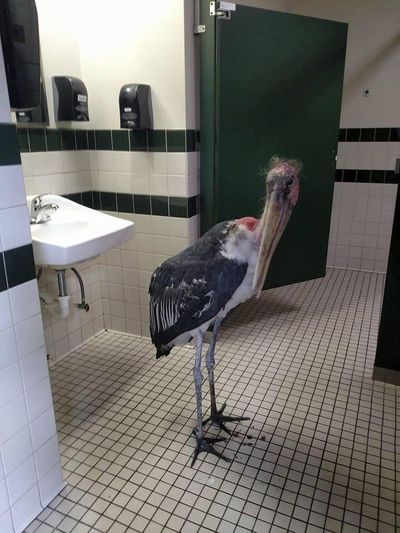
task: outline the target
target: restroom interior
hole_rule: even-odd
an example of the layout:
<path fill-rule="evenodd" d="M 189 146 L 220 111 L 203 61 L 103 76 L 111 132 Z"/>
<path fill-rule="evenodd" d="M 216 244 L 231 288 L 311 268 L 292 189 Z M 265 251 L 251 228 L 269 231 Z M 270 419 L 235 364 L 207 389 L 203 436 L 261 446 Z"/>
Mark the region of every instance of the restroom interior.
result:
<path fill-rule="evenodd" d="M 228 466 L 206 456 L 191 470 L 188 465 L 192 449 L 190 433 L 193 423 L 192 351 L 185 346 L 169 358 L 156 364 L 148 332 L 148 289 L 151 273 L 160 263 L 195 241 L 200 236 L 200 145 L 202 136 L 198 92 L 198 37 L 194 36 L 195 2 L 156 2 L 154 10 L 138 3 L 120 1 L 114 11 L 87 3 L 79 6 L 80 22 L 76 22 L 74 5 L 36 0 L 39 16 L 42 60 L 50 125 L 13 127 L 6 92 L 2 90 L 0 115 L 2 143 L 13 141 L 15 147 L 2 153 L 0 215 L 1 252 L 4 258 L 5 283 L 0 293 L 2 309 L 1 334 L 9 355 L 0 365 L 3 388 L 0 409 L 0 445 L 1 531 L 210 531 L 396 531 L 396 448 L 395 444 L 396 386 L 372 381 L 380 309 L 388 259 L 398 181 L 394 171 L 400 145 L 397 111 L 397 6 L 392 2 L 295 2 L 251 1 L 242 4 L 347 22 L 349 26 L 344 85 L 327 260 L 328 272 L 326 278 L 268 291 L 259 302 L 248 302 L 227 320 L 217 358 L 217 386 L 230 408 L 248 413 L 252 421 L 238 425 L 239 438 L 227 440 L 226 451 L 236 460 Z M 36 287 L 56 294 L 57 280 L 54 270 L 45 268 L 37 284 L 32 263 L 31 241 L 25 196 L 47 192 L 64 195 L 79 203 L 134 222 L 135 236 L 124 244 L 78 266 L 85 285 L 89 311 L 76 310 L 60 321 L 41 311 Z M 155 129 L 146 133 L 119 129 L 118 91 L 125 82 L 147 82 L 151 87 Z M 83 79 L 88 90 L 90 122 L 58 123 L 54 118 L 51 77 L 62 73 Z M 67 282 L 73 303 L 79 302 L 79 284 L 68 270 Z M 134 24 L 136 32 L 121 32 L 121 13 Z M 378 21 L 384 32 L 372 32 Z M 50 380 L 45 355 L 49 354 Z M 265 380 L 256 380 L 261 369 Z"/>

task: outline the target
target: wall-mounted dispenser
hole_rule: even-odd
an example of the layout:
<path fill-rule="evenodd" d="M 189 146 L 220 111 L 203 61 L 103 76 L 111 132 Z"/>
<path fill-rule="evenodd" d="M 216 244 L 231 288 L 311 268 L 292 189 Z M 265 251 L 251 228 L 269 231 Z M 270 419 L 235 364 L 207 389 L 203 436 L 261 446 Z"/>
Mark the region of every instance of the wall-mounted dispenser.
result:
<path fill-rule="evenodd" d="M 138 129 L 152 129 L 153 125 L 153 121 L 150 86 L 143 84 L 127 84 L 121 87 L 119 97 L 120 119 L 120 124 L 121 128 Z"/>
<path fill-rule="evenodd" d="M 40 58 L 38 16 L 34 0 L 0 0 L 0 30 L 1 44 L 3 51 L 6 75 L 11 108 L 26 110 L 34 108 L 40 105 L 41 94 L 40 89 Z"/>
<path fill-rule="evenodd" d="M 88 93 L 85 85 L 80 79 L 70 76 L 53 76 L 53 91 L 55 111 L 55 116 L 57 121 L 89 121 L 88 102 Z"/>

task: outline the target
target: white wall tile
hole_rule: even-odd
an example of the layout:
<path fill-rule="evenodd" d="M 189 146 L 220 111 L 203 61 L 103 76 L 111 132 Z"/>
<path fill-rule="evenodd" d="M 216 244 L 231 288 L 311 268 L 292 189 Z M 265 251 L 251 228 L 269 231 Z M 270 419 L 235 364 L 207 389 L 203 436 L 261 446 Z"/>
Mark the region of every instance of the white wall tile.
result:
<path fill-rule="evenodd" d="M 22 430 L 15 434 L 14 436 L 1 446 L 1 452 L 3 460 L 5 475 L 9 476 L 14 470 L 31 456 L 33 455 L 33 449 L 29 427 L 30 426 L 25 426 Z"/>
<path fill-rule="evenodd" d="M 26 206 L 17 207 L 6 209 L 0 211 L 0 233 L 3 249 L 3 250 L 7 250 L 19 247 L 31 243 L 31 237 L 28 211 Z"/>
<path fill-rule="evenodd" d="M 26 204 L 26 196 L 21 167 L 20 165 L 15 165 L 11 166 L 0 166 L 0 209 L 2 209 Z"/>
<path fill-rule="evenodd" d="M 61 466 L 58 464 L 54 467 L 41 478 L 39 480 L 39 484 L 40 498 L 42 506 L 47 506 L 50 502 L 63 488 L 65 484 L 62 475 Z"/>
<path fill-rule="evenodd" d="M 31 422 L 31 431 L 33 443 L 34 451 L 36 451 L 48 441 L 52 437 L 56 434 L 56 429 L 53 406 L 51 407 Z"/>
<path fill-rule="evenodd" d="M 0 445 L 4 444 L 9 439 L 13 436 L 25 426 L 27 425 L 28 421 L 24 396 L 21 396 L 9 403 L 0 410 Z"/>
<path fill-rule="evenodd" d="M 146 155 L 148 155 L 149 173 L 152 174 L 160 174 L 165 175 L 168 173 L 167 168 L 167 154 L 164 152 L 150 152 Z"/>
<path fill-rule="evenodd" d="M 12 507 L 12 513 L 15 530 L 17 532 L 21 531 L 41 512 L 42 508 L 40 500 L 38 485 L 36 484 L 26 492 Z"/>
<path fill-rule="evenodd" d="M 33 420 L 45 411 L 52 407 L 52 395 L 49 378 L 47 375 L 42 381 L 38 383 L 28 390 L 27 390 L 25 395 L 26 399 L 28 415 L 29 419 Z"/>
<path fill-rule="evenodd" d="M 16 398 L 23 393 L 22 379 L 20 370 L 18 362 L 10 365 L 0 371 L 0 409 Z"/>
<path fill-rule="evenodd" d="M 147 152 L 131 152 L 130 157 L 130 169 L 131 173 L 136 174 L 149 174 L 149 160 Z M 166 167 L 164 172 L 166 174 Z"/>
<path fill-rule="evenodd" d="M 5 477 L 11 505 L 15 504 L 37 481 L 37 474 L 34 459 L 32 455 L 17 467 L 14 469 L 12 473 Z"/>
<path fill-rule="evenodd" d="M 13 327 L 10 328 L 0 333 L 0 345 L 1 349 L 0 354 L 0 371 L 12 364 L 16 362 L 18 358 L 18 353 L 17 346 L 14 329 Z"/>
<path fill-rule="evenodd" d="M 3 479 L 4 480 L 0 480 L 0 515 L 1 515 L 6 512 L 10 505 L 7 490 L 6 481 Z"/>
<path fill-rule="evenodd" d="M 37 281 L 34 279 L 10 289 L 9 293 L 11 306 L 15 324 L 28 319 L 40 313 L 40 303 L 39 299 Z"/>
<path fill-rule="evenodd" d="M 43 478 L 52 468 L 59 464 L 59 451 L 57 435 L 55 435 L 47 441 L 44 445 L 35 452 L 35 459 L 39 480 Z"/>
<path fill-rule="evenodd" d="M 4 514 L 0 514 L 0 531 L 4 532 L 5 533 L 14 533 L 14 524 L 13 524 L 11 511 L 9 508 Z"/>
<path fill-rule="evenodd" d="M 41 313 L 28 320 L 20 323 L 16 327 L 16 331 L 17 341 L 20 357 L 27 355 L 34 350 L 38 349 L 44 345 L 44 337 L 42 320 Z"/>

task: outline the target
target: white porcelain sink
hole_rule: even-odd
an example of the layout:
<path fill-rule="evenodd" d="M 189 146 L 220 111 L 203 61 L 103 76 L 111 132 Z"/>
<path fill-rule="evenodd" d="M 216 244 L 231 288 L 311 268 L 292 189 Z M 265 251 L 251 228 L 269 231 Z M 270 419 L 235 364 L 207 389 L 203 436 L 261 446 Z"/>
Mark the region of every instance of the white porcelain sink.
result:
<path fill-rule="evenodd" d="M 50 212 L 51 219 L 45 222 L 37 224 L 30 224 L 35 264 L 50 266 L 60 269 L 94 257 L 124 242 L 133 236 L 134 224 L 129 221 L 105 214 L 83 206 L 60 196 L 51 194 L 42 196 L 42 205 L 53 203 L 59 206 L 59 210 Z M 31 208 L 31 204 L 35 196 L 28 196 L 27 200 L 29 212 Z"/>

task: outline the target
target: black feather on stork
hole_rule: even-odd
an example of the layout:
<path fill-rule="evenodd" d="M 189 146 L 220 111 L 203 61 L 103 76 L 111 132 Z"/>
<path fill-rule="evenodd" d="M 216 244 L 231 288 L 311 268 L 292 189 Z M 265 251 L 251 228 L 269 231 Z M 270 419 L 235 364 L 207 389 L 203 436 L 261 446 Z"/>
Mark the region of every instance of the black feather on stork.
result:
<path fill-rule="evenodd" d="M 219 223 L 202 236 L 197 242 L 163 263 L 153 273 L 149 289 L 150 299 L 150 327 L 152 341 L 157 350 L 156 358 L 168 355 L 174 346 L 185 344 L 194 338 L 196 342 L 196 354 L 193 372 L 196 392 L 197 424 L 194 432 L 197 443 L 192 462 L 192 467 L 200 451 L 206 451 L 228 460 L 212 446 L 225 438 L 205 438 L 202 426 L 209 421 L 230 433 L 225 423 L 248 419 L 243 417 L 231 417 L 223 415 L 225 404 L 217 410 L 214 380 L 214 353 L 219 328 L 227 313 L 239 304 L 255 295 L 260 296 L 272 256 L 298 199 L 300 164 L 295 161 L 272 158 L 266 177 L 266 196 L 264 209 L 260 220 L 249 217 Z M 206 365 L 210 384 L 211 414 L 207 421 L 202 421 L 202 385 L 201 360 L 203 336 L 209 325 L 213 325 L 213 336 L 206 355 Z"/>

